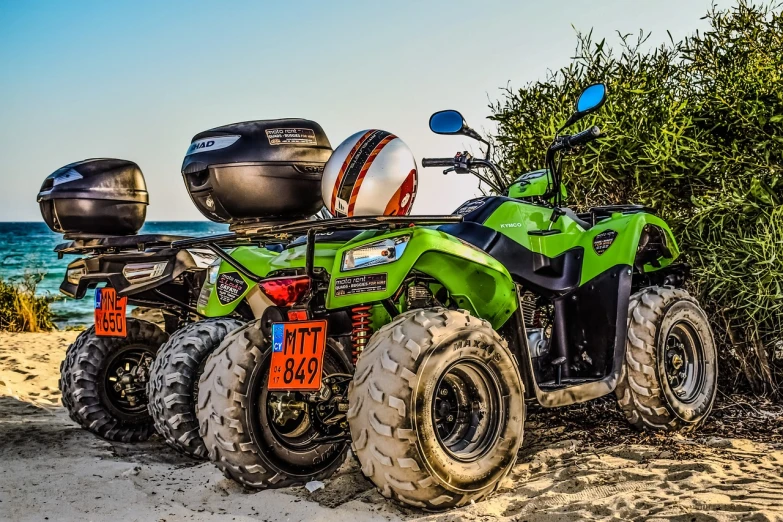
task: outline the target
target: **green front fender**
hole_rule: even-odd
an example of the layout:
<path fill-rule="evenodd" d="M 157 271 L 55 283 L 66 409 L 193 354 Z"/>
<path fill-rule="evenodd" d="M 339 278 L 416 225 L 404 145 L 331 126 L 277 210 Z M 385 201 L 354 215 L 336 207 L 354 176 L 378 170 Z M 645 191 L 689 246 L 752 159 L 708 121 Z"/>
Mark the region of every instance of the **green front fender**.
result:
<path fill-rule="evenodd" d="M 488 321 L 497 329 L 516 311 L 517 305 L 515 285 L 505 267 L 489 255 L 447 234 L 430 228 L 415 227 L 410 229 L 376 236 L 366 241 L 352 242 L 338 251 L 335 257 L 326 305 L 328 309 L 342 308 L 381 301 L 394 296 L 407 276 L 414 270 L 432 277 L 445 287 L 451 297 L 459 306 Z M 342 258 L 348 250 L 386 238 L 410 235 L 405 251 L 400 259 L 387 264 L 355 270 L 342 271 Z M 358 278 L 372 275 L 385 280 L 384 289 L 337 295 L 336 288 L 340 278 Z"/>
<path fill-rule="evenodd" d="M 673 262 L 681 253 L 670 227 L 661 219 L 651 214 L 645 213 L 625 214 L 617 213 L 612 215 L 610 219 L 603 220 L 582 234 L 578 244 L 584 248 L 585 255 L 581 277 L 581 284 L 586 283 L 612 266 L 622 264 L 634 266 L 639 242 L 645 227 L 650 226 L 658 227 L 663 233 L 670 256 L 660 256 L 657 261 L 658 266 L 648 263 L 644 265 L 644 271 L 648 272 L 664 268 Z M 618 233 L 609 247 L 603 253 L 599 254 L 595 247 L 596 236 L 609 230 Z"/>

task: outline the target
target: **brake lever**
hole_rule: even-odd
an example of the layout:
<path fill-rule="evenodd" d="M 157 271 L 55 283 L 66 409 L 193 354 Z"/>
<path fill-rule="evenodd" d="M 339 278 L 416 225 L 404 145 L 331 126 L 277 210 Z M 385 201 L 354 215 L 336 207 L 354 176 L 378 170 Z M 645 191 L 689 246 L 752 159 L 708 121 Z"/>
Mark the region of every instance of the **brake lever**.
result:
<path fill-rule="evenodd" d="M 451 167 L 444 170 L 442 171 L 443 175 L 447 175 L 447 174 L 456 170 L 456 168 L 455 167 Z"/>

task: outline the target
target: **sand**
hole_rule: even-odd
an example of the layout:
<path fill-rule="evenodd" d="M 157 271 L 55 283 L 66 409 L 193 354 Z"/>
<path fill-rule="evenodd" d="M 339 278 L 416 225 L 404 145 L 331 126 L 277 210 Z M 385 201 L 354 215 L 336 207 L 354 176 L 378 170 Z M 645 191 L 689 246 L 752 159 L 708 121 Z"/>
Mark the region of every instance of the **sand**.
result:
<path fill-rule="evenodd" d="M 248 493 L 226 479 L 209 463 L 198 463 L 178 455 L 156 438 L 139 445 L 109 443 L 73 425 L 58 401 L 57 380 L 60 360 L 77 333 L 60 332 L 48 334 L 0 334 L 0 520 L 164 520 L 168 521 L 193 520 L 340 521 L 357 520 L 508 521 L 623 520 L 783 520 L 783 444 L 778 429 L 782 419 L 764 412 L 768 435 L 754 431 L 749 436 L 757 440 L 726 437 L 726 420 L 718 420 L 698 434 L 661 437 L 633 434 L 612 411 L 603 416 L 576 408 L 567 419 L 553 422 L 553 411 L 531 414 L 520 459 L 499 493 L 485 501 L 443 514 L 431 514 L 405 509 L 383 499 L 362 476 L 355 462 L 349 462 L 320 490 L 310 493 L 303 487 Z"/>

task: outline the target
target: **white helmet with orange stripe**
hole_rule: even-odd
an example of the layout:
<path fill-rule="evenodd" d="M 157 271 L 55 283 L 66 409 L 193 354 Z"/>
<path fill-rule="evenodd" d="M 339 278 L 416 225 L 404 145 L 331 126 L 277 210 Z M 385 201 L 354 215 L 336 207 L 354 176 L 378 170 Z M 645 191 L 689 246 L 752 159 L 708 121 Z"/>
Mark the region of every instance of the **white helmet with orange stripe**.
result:
<path fill-rule="evenodd" d="M 389 132 L 374 129 L 356 133 L 345 140 L 336 148 L 325 166 L 322 181 L 322 195 L 325 206 L 335 217 L 369 216 L 380 215 L 409 215 L 416 194 L 417 186 L 417 167 L 413 154 L 404 142 Z"/>

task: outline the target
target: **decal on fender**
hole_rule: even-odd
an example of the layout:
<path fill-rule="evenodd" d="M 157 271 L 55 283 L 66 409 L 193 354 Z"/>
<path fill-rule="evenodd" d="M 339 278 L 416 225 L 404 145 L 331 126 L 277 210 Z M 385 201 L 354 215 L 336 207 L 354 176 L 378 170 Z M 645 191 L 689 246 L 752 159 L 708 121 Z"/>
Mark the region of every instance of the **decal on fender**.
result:
<path fill-rule="evenodd" d="M 387 273 L 373 274 L 358 276 L 343 277 L 335 279 L 335 296 L 338 297 L 352 294 L 370 292 L 386 291 L 387 285 Z"/>
<path fill-rule="evenodd" d="M 598 255 L 602 255 L 612 245 L 618 234 L 615 230 L 606 230 L 596 235 L 593 240 L 593 247 L 595 251 Z"/>
<path fill-rule="evenodd" d="M 226 305 L 234 301 L 244 294 L 248 287 L 247 283 L 236 273 L 222 273 L 218 278 L 216 284 L 216 290 L 219 302 L 223 305 Z"/>

